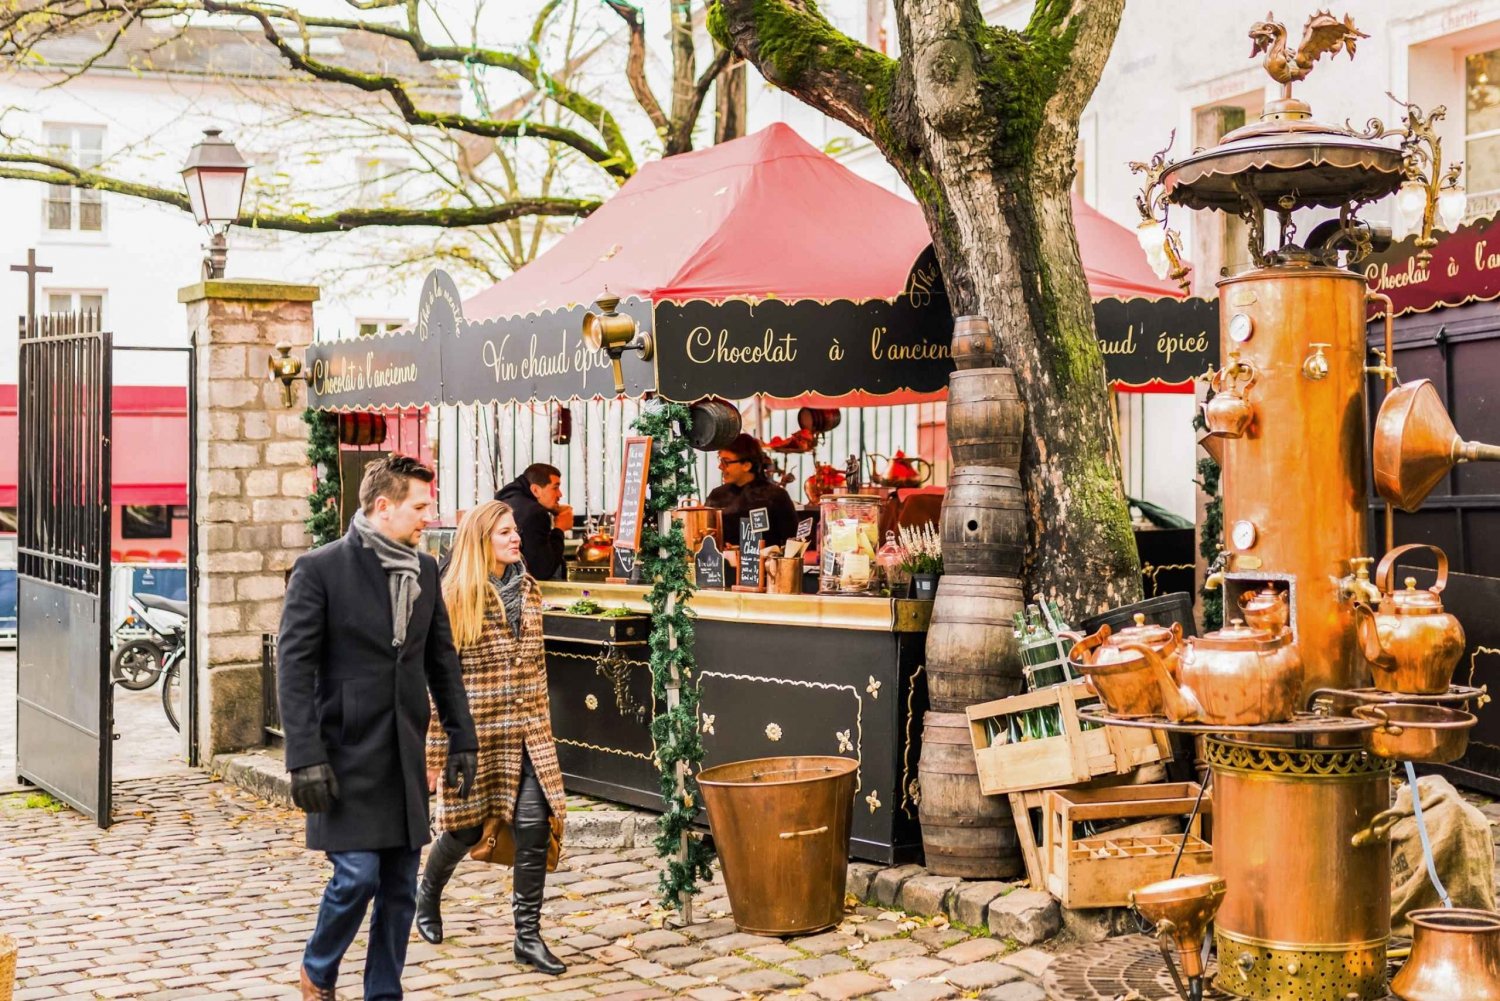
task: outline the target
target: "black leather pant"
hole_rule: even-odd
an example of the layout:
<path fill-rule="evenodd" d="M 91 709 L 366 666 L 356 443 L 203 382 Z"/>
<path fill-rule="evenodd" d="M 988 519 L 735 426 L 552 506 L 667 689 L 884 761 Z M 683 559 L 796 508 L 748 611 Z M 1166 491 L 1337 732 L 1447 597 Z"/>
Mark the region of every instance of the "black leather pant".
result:
<path fill-rule="evenodd" d="M 550 806 L 527 751 L 523 748 L 521 767 L 521 779 L 513 812 L 513 829 L 518 831 L 524 828 L 549 827 Z M 455 855 L 466 854 L 481 838 L 483 832 L 482 825 L 443 833 L 442 838 L 452 838 L 455 847 L 462 845 L 464 852 L 454 851 Z"/>

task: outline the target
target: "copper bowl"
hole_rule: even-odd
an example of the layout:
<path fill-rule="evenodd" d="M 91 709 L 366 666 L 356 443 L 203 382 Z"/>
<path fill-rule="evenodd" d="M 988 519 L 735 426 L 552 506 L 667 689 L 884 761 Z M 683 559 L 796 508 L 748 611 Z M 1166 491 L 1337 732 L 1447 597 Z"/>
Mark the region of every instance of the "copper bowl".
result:
<path fill-rule="evenodd" d="M 1358 718 L 1377 724 L 1364 734 L 1365 747 L 1375 756 L 1387 759 L 1425 763 L 1448 763 L 1462 757 L 1466 749 L 1470 730 L 1477 722 L 1477 718 L 1469 712 L 1435 705 L 1408 703 L 1383 703 L 1356 707 L 1353 712 Z"/>
<path fill-rule="evenodd" d="M 1414 931 L 1411 953 L 1407 962 L 1391 981 L 1392 994 L 1404 1001 L 1495 1001 L 1500 998 L 1500 914 L 1485 910 L 1458 908 L 1433 908 L 1413 911 L 1408 914 Z"/>

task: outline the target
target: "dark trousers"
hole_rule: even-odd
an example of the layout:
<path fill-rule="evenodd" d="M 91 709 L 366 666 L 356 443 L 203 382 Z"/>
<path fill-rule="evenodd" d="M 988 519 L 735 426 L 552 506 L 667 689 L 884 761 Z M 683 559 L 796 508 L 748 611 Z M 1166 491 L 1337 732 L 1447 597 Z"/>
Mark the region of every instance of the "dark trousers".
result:
<path fill-rule="evenodd" d="M 367 906 L 373 901 L 364 983 L 364 1001 L 398 1001 L 404 996 L 400 985 L 415 908 L 415 894 L 420 851 L 398 848 L 375 851 L 328 852 L 334 871 L 323 895 L 315 928 L 307 943 L 303 963 L 309 978 L 318 987 L 334 987 L 342 958 L 363 924 Z"/>

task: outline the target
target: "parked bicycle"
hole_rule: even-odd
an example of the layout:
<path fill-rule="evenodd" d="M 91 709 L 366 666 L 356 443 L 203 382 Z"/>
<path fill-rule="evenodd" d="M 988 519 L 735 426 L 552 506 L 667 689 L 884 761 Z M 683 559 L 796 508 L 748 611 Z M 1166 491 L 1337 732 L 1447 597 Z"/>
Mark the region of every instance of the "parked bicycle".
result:
<path fill-rule="evenodd" d="M 185 628 L 188 607 L 186 603 L 149 594 L 131 595 L 128 604 L 131 614 L 118 632 L 123 633 L 128 629 L 136 634 L 135 638 L 119 644 L 111 657 L 111 679 L 124 688 L 135 691 L 148 689 L 164 674 L 168 656 L 176 647 L 185 645 Z"/>

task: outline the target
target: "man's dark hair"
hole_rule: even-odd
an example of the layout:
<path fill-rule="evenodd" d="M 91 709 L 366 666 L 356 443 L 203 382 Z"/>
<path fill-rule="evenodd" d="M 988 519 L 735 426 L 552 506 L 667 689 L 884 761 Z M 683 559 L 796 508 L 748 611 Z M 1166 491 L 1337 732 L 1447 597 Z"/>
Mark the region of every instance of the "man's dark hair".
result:
<path fill-rule="evenodd" d="M 530 485 L 541 487 L 547 487 L 554 477 L 561 479 L 561 472 L 557 467 L 544 463 L 533 463 L 523 471 L 522 476 Z"/>
<path fill-rule="evenodd" d="M 402 503 L 409 492 L 411 479 L 431 484 L 435 479 L 435 473 L 431 468 L 413 457 L 393 453 L 368 465 L 363 474 L 359 491 L 360 506 L 367 515 L 372 513 L 376 498 L 385 497 L 394 504 Z"/>

